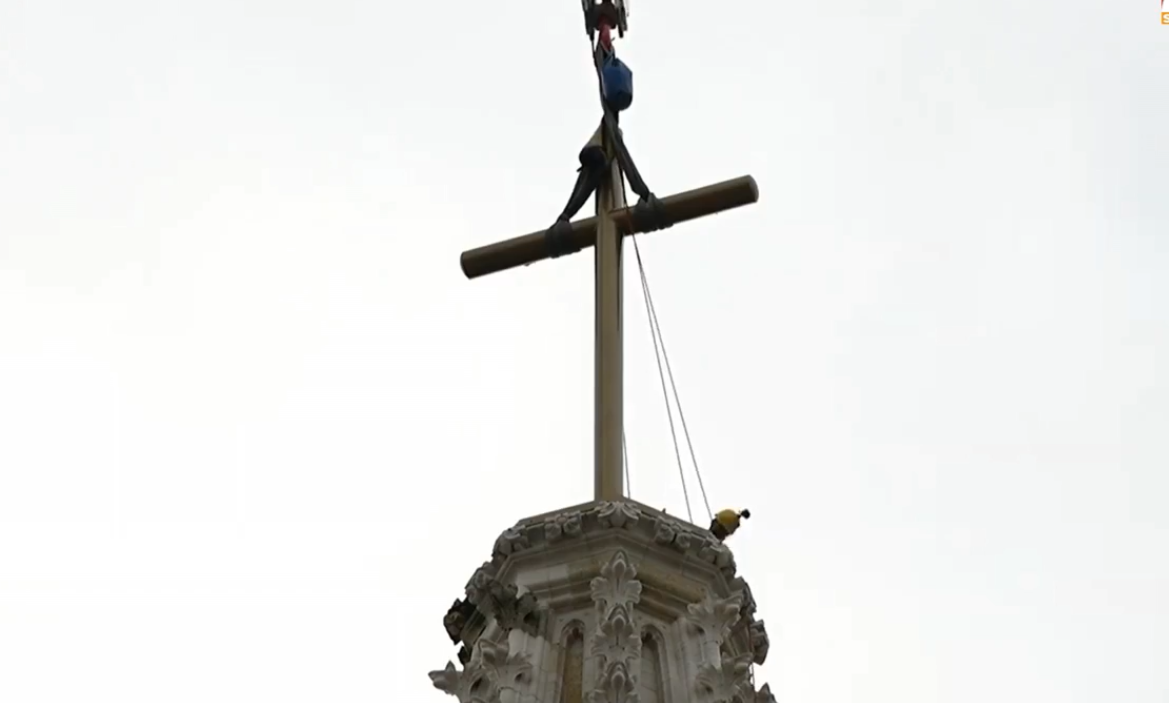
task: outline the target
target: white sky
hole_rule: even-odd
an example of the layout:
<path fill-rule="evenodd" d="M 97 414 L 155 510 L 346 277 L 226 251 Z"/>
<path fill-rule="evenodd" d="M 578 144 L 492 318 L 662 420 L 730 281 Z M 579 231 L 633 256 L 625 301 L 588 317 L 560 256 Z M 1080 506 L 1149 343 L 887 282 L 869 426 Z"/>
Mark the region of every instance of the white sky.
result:
<path fill-rule="evenodd" d="M 547 226 L 563 204 L 598 111 L 578 2 L 504 3 L 0 0 L 0 702 L 443 701 L 425 675 L 455 656 L 439 621 L 501 530 L 519 518 L 591 498 L 591 255 L 583 255 L 469 282 L 457 267 L 460 250 Z M 1164 702 L 1169 699 L 1169 219 L 1169 28 L 1158 24 L 1156 2 L 719 2 L 637 0 L 621 54 L 635 71 L 636 102 L 622 124 L 645 176 L 660 195 L 751 172 L 761 184 L 760 205 L 651 236 L 641 245 L 707 487 L 715 507 L 751 507 L 754 517 L 732 543 L 772 634 L 771 658 L 761 673 L 784 703 Z M 628 270 L 628 422 L 634 498 L 685 512 L 633 266 Z"/>

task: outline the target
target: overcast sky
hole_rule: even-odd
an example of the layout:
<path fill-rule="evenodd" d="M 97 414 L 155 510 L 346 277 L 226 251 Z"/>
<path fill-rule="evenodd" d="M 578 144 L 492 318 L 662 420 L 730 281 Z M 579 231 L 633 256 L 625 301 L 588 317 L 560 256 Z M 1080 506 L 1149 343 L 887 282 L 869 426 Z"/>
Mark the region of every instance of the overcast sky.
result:
<path fill-rule="evenodd" d="M 0 700 L 13 703 L 400 702 L 444 701 L 425 675 L 455 657 L 440 620 L 501 530 L 520 518 L 592 498 L 592 257 L 585 254 L 468 282 L 457 267 L 461 250 L 547 226 L 563 206 L 575 176 L 576 154 L 600 116 L 578 2 L 492 2 L 0 0 Z M 714 507 L 750 507 L 754 517 L 731 543 L 771 631 L 771 657 L 760 673 L 784 703 L 1165 703 L 1169 692 L 1169 28 L 1158 24 L 1157 0 L 942 3 L 933 1 L 733 3 L 637 0 L 620 54 L 635 71 L 636 101 L 622 124 L 645 178 L 663 195 L 750 172 L 760 183 L 760 204 L 648 237 L 640 243 L 703 476 Z M 634 266 L 627 267 L 627 417 L 633 497 L 686 514 Z"/>

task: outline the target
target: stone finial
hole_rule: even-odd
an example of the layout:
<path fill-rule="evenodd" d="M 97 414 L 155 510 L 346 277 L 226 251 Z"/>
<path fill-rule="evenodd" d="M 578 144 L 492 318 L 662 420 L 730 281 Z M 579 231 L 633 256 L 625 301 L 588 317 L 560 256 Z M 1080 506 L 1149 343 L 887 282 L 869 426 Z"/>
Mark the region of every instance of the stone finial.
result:
<path fill-rule="evenodd" d="M 765 684 L 756 694 L 754 699 L 755 703 L 777 703 L 776 698 L 771 692 L 769 684 Z"/>
<path fill-rule="evenodd" d="M 739 703 L 756 699 L 750 676 L 751 654 L 732 657 L 724 655 L 718 665 L 707 663 L 700 668 L 695 678 L 694 690 L 702 703 Z"/>
<path fill-rule="evenodd" d="M 530 591 L 520 595 L 515 584 L 505 584 L 493 579 L 484 585 L 478 605 L 481 612 L 494 618 L 498 626 L 506 632 L 518 628 L 530 634 L 535 634 L 535 623 L 529 616 L 537 611 L 538 603 L 534 595 Z"/>
<path fill-rule="evenodd" d="M 519 691 L 531 683 L 533 667 L 527 654 L 509 654 L 508 645 L 494 643 L 487 640 L 479 640 L 470 661 L 460 672 L 450 661 L 443 670 L 429 672 L 434 687 L 456 697 L 459 703 L 501 703 L 501 694 L 505 691 Z"/>
<path fill-rule="evenodd" d="M 691 630 L 706 638 L 711 638 L 720 645 L 730 634 L 732 626 L 739 620 L 742 600 L 742 592 L 736 592 L 725 598 L 718 598 L 708 591 L 702 601 L 689 605 L 685 616 L 687 623 Z"/>

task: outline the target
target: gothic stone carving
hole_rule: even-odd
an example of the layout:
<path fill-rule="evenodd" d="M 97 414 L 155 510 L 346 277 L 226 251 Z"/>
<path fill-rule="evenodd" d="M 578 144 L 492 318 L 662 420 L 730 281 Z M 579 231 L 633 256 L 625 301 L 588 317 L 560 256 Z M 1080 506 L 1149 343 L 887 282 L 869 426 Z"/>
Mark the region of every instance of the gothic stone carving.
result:
<path fill-rule="evenodd" d="M 545 521 L 544 526 L 545 538 L 548 543 L 555 543 L 564 538 L 580 537 L 583 533 L 581 512 L 574 511 L 558 515 Z"/>
<path fill-rule="evenodd" d="M 530 548 L 530 543 L 527 536 L 523 530 L 518 525 L 504 531 L 497 540 L 493 552 L 493 556 L 505 557 L 524 550 Z"/>
<path fill-rule="evenodd" d="M 640 600 L 642 585 L 636 578 L 636 568 L 630 564 L 625 550 L 618 550 L 601 570 L 600 575 L 591 581 L 590 586 L 592 597 L 597 606 L 598 614 L 603 620 L 616 607 L 621 606 L 628 607 L 636 605 Z"/>
<path fill-rule="evenodd" d="M 598 522 L 604 527 L 632 529 L 640 521 L 641 511 L 630 503 L 620 501 L 602 503 L 597 513 Z"/>
<path fill-rule="evenodd" d="M 665 545 L 669 545 L 673 543 L 678 533 L 675 521 L 663 518 L 658 518 L 654 520 L 654 541 L 659 544 Z"/>
<path fill-rule="evenodd" d="M 476 605 L 481 601 L 490 585 L 494 581 L 495 576 L 498 571 L 498 566 L 492 562 L 486 562 L 476 570 L 465 587 L 466 600 Z"/>
<path fill-rule="evenodd" d="M 545 516 L 532 521 L 522 521 L 504 531 L 496 540 L 489 565 L 497 567 L 510 556 L 521 553 L 541 545 L 554 543 L 565 538 L 576 537 L 600 530 L 621 529 L 642 532 L 659 544 L 672 546 L 679 551 L 693 554 L 703 561 L 713 564 L 720 569 L 734 571 L 735 567 L 732 552 L 705 529 L 627 501 L 595 503 L 583 509 L 567 511 L 550 517 Z M 732 572 L 727 578 L 735 578 Z"/>
<path fill-rule="evenodd" d="M 473 604 L 485 613 L 494 613 L 501 625 L 526 627 L 523 612 L 531 603 L 514 603 L 514 616 L 508 604 L 484 603 L 485 599 L 492 598 L 493 583 L 500 569 L 510 557 L 532 549 L 613 529 L 628 531 L 662 546 L 667 546 L 686 556 L 715 566 L 729 582 L 731 592 L 741 592 L 743 596 L 740 612 L 743 625 L 751 628 L 751 635 L 757 657 L 766 656 L 766 635 L 761 623 L 754 625 L 755 602 L 747 585 L 737 574 L 733 555 L 727 546 L 717 541 L 706 529 L 631 502 L 602 502 L 554 515 L 521 521 L 501 534 L 495 543 L 491 561 L 484 563 L 466 586 L 466 601 Z M 457 623 L 458 615 L 448 611 L 451 620 L 443 620 L 449 635 Z M 465 619 L 471 619 L 471 611 L 461 610 Z M 469 658 L 465 651 L 460 658 Z M 466 641 L 473 645 L 473 638 Z"/>
<path fill-rule="evenodd" d="M 471 616 L 473 615 L 475 608 L 474 604 L 462 599 L 458 599 L 453 604 L 444 617 L 443 622 L 445 628 L 449 636 L 454 644 L 458 644 L 461 640 L 463 630 Z"/>
<path fill-rule="evenodd" d="M 533 634 L 538 622 L 528 616 L 536 612 L 538 604 L 533 594 L 526 593 L 521 596 L 514 585 L 500 583 L 496 577 L 500 561 L 485 562 L 475 573 L 465 587 L 466 601 L 486 616 L 495 618 L 498 625 L 506 631 L 517 628 Z M 463 625 L 470 614 L 464 608 L 456 614 L 453 606 L 444 622 L 450 635 L 459 618 L 463 616 Z M 513 545 L 520 543 L 518 539 L 508 542 L 509 536 L 521 534 L 516 528 L 511 528 L 496 542 L 506 542 Z"/>
<path fill-rule="evenodd" d="M 755 695 L 755 703 L 777 703 L 776 698 L 771 692 L 769 684 L 765 684 Z"/>
<path fill-rule="evenodd" d="M 628 663 L 640 661 L 642 641 L 634 624 L 631 610 L 622 605 L 615 607 L 608 617 L 599 624 L 591 645 L 591 654 L 597 658 L 600 671 L 618 665 L 624 666 Z"/>
<path fill-rule="evenodd" d="M 743 592 L 742 617 L 747 620 L 752 619 L 756 612 L 757 606 L 750 587 L 743 578 L 739 577 L 730 582 L 730 590 Z"/>
<path fill-rule="evenodd" d="M 535 635 L 539 619 L 528 616 L 536 614 L 538 603 L 534 595 L 530 591 L 518 596 L 518 588 L 512 584 L 504 584 L 492 578 L 481 592 L 481 597 L 477 604 L 480 611 L 486 615 L 494 618 L 501 629 L 507 631 L 518 628 L 529 634 Z"/>
<path fill-rule="evenodd" d="M 685 618 L 690 629 L 704 639 L 710 639 L 720 646 L 730 634 L 732 628 L 739 619 L 743 594 L 739 592 L 733 593 L 726 598 L 717 598 L 708 591 L 702 601 L 688 606 Z"/>
<path fill-rule="evenodd" d="M 597 688 L 590 692 L 588 698 L 589 703 L 639 703 L 640 698 L 636 688 L 637 684 L 630 674 L 628 667 L 623 663 L 618 662 L 602 672 Z"/>
<path fill-rule="evenodd" d="M 642 642 L 633 618 L 634 608 L 641 598 L 642 585 L 636 578 L 636 570 L 623 550 L 618 550 L 590 583 L 591 593 L 597 609 L 598 625 L 593 637 L 591 652 L 597 660 L 598 678 L 596 686 L 589 694 L 589 703 L 638 703 L 635 672 L 639 670 Z"/>
<path fill-rule="evenodd" d="M 451 662 L 442 670 L 430 672 L 430 677 L 435 687 L 457 698 L 460 703 L 503 703 L 504 692 L 522 692 L 531 683 L 533 667 L 527 654 L 509 654 L 507 643 L 498 644 L 485 640 L 479 640 L 470 661 L 461 672 Z M 515 696 L 509 696 L 509 700 L 515 700 Z"/>
<path fill-rule="evenodd" d="M 765 663 L 769 650 L 769 638 L 764 627 L 764 621 L 760 620 L 751 622 L 748 628 L 748 634 L 754 663 L 761 665 Z"/>
<path fill-rule="evenodd" d="M 756 695 L 750 680 L 751 654 L 746 654 L 735 657 L 723 656 L 720 663 L 708 663 L 702 666 L 696 675 L 694 689 L 702 703 L 743 703 L 756 700 Z"/>

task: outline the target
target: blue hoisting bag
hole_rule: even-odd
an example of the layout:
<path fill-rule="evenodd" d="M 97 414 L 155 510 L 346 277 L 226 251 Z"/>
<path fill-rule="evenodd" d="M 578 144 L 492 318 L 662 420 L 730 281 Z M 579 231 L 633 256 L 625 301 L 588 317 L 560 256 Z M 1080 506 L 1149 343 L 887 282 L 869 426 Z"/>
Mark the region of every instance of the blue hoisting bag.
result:
<path fill-rule="evenodd" d="M 606 100 L 615 111 L 623 111 L 631 105 L 633 97 L 632 80 L 632 74 L 630 69 L 614 55 L 610 54 L 602 63 L 601 73 L 603 94 Z"/>

